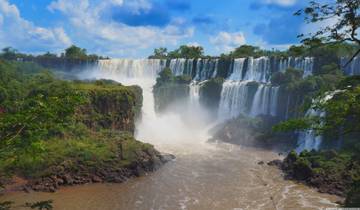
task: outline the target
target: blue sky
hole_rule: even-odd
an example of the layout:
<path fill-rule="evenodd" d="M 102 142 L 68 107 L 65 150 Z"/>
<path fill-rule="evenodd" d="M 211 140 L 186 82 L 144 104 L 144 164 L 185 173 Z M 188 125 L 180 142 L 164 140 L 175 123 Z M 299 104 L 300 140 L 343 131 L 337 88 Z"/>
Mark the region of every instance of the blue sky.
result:
<path fill-rule="evenodd" d="M 154 48 L 163 46 L 171 50 L 183 44 L 188 45 L 202 45 L 205 49 L 205 53 L 211 55 L 217 55 L 224 52 L 228 52 L 238 46 L 245 44 L 257 45 L 269 49 L 273 48 L 283 49 L 292 44 L 298 43 L 296 36 L 307 29 L 302 18 L 293 16 L 294 12 L 307 5 L 308 0 L 35 0 L 0 0 L 0 47 L 11 46 L 21 51 L 31 53 L 41 53 L 50 51 L 58 53 L 72 44 L 85 48 L 90 52 L 115 57 L 145 57 L 153 52 Z"/>

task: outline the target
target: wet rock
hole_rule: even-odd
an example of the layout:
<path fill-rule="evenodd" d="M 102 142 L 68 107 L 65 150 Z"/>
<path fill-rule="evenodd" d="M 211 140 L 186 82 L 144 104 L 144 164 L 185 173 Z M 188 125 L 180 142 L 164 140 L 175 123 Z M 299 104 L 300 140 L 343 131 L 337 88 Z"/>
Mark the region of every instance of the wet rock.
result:
<path fill-rule="evenodd" d="M 65 175 L 61 178 L 63 179 L 65 184 L 70 185 L 72 185 L 74 183 L 74 179 L 68 174 Z"/>
<path fill-rule="evenodd" d="M 162 154 L 161 153 L 160 160 L 164 163 L 174 160 L 176 157 L 174 155 L 170 154 L 164 154 L 166 153 Z"/>
<path fill-rule="evenodd" d="M 92 178 L 92 182 L 97 183 L 102 182 L 102 179 L 101 178 L 97 176 L 93 176 Z"/>
<path fill-rule="evenodd" d="M 31 188 L 28 186 L 23 186 L 23 191 L 27 193 L 30 193 L 31 192 Z"/>
<path fill-rule="evenodd" d="M 280 160 L 274 160 L 267 163 L 267 165 L 271 166 L 275 166 L 279 168 L 281 168 L 282 165 L 282 161 Z"/>

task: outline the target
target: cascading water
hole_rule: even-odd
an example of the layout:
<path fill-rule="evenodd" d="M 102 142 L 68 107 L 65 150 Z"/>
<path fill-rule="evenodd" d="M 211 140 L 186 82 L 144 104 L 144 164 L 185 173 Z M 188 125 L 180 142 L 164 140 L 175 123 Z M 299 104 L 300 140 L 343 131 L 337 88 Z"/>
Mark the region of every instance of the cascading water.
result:
<path fill-rule="evenodd" d="M 360 57 L 356 57 L 348 64 L 349 59 L 347 58 L 342 58 L 341 61 L 341 65 L 343 68 L 343 72 L 344 70 L 345 74 L 351 76 L 356 75 L 360 75 Z M 346 66 L 345 66 L 346 64 L 348 65 Z"/>
<path fill-rule="evenodd" d="M 319 150 L 322 141 L 322 137 L 321 135 L 317 135 L 314 130 L 306 130 L 308 131 L 303 131 L 299 133 L 298 140 L 298 146 L 295 150 L 299 153 L 304 150 L 309 150 L 307 151 L 315 150 Z M 324 112 L 318 111 L 319 110 L 310 109 L 308 110 L 305 116 L 310 117 L 320 117 L 324 115 Z"/>
<path fill-rule="evenodd" d="M 274 87 L 266 85 L 260 84 L 256 92 L 251 109 L 250 116 L 255 117 L 259 115 L 267 115 L 276 116 L 277 112 L 278 95 L 279 87 Z"/>
<path fill-rule="evenodd" d="M 225 81 L 223 84 L 220 103 L 219 108 L 218 117 L 221 121 L 237 117 L 241 114 L 246 114 L 247 112 L 247 108 L 246 104 L 248 95 L 248 90 L 247 81 L 242 82 L 238 81 L 234 81 L 228 80 L 230 81 Z"/>
<path fill-rule="evenodd" d="M 278 65 L 278 70 L 285 73 L 286 69 L 291 68 L 299 69 L 304 71 L 304 77 L 306 77 L 312 75 L 314 64 L 314 58 L 310 57 L 298 58 L 300 57 L 290 57 L 286 58 L 283 58 L 279 60 Z"/>
<path fill-rule="evenodd" d="M 158 59 L 140 59 L 136 60 L 126 59 L 113 59 L 111 60 L 103 60 L 99 61 L 98 66 L 99 71 L 94 71 L 90 74 L 86 75 L 90 78 L 100 78 L 111 79 L 120 82 L 125 85 L 139 85 L 143 90 L 143 100 L 142 117 L 141 121 L 137 122 L 136 129 L 136 138 L 148 142 L 158 145 L 174 144 L 176 142 L 193 141 L 193 139 L 204 140 L 208 138 L 204 128 L 205 126 L 202 121 L 199 100 L 199 84 L 194 84 L 190 86 L 191 104 L 189 107 L 181 107 L 182 113 L 171 112 L 158 115 L 155 111 L 154 97 L 152 91 L 155 84 L 158 73 L 166 67 L 166 61 Z M 190 60 L 181 59 L 171 60 L 170 64 L 175 68 L 175 74 L 182 75 L 188 68 L 192 68 Z M 182 115 L 191 116 L 195 119 L 191 119 L 192 124 Z"/>
<path fill-rule="evenodd" d="M 216 77 L 218 66 L 218 59 L 197 59 L 196 62 L 196 74 L 194 80 L 197 81 L 203 81 L 212 78 Z"/>
<path fill-rule="evenodd" d="M 247 116 L 255 117 L 259 115 L 266 115 L 277 116 L 278 101 L 279 95 L 279 87 L 275 87 L 270 85 L 271 73 L 279 71 L 283 72 L 290 67 L 299 69 L 304 71 L 304 77 L 312 74 L 314 62 L 314 58 L 295 58 L 291 57 L 284 59 L 282 58 L 273 60 L 268 57 L 253 58 L 248 58 L 234 59 L 231 71 L 230 69 L 231 74 L 227 79 L 223 85 L 218 115 L 222 120 L 236 117 L 240 114 Z M 258 83 L 256 91 L 253 83 Z"/>
<path fill-rule="evenodd" d="M 315 131 L 310 129 L 311 130 L 304 131 L 299 133 L 298 142 L 298 146 L 296 150 L 298 152 L 300 152 L 304 150 L 317 150 L 320 148 L 322 141 L 323 137 L 321 135 L 317 135 Z M 334 90 L 336 91 L 327 92 L 323 98 L 314 99 L 313 102 L 322 104 L 332 99 L 335 95 L 339 93 L 344 92 L 344 90 Z M 316 117 L 323 118 L 326 114 L 323 110 L 319 110 L 314 108 L 315 107 L 311 107 L 306 113 L 305 116 L 308 117 Z"/>

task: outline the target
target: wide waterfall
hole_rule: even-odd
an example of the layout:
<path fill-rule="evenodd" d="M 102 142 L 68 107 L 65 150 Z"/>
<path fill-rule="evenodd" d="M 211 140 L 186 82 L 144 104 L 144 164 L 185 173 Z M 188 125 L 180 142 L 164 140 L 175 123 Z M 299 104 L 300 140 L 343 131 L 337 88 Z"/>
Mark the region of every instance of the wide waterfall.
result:
<path fill-rule="evenodd" d="M 264 57 L 254 58 L 243 58 L 233 59 L 225 70 L 228 75 L 222 89 L 218 113 L 219 119 L 224 120 L 236 117 L 241 114 L 248 116 L 255 117 L 261 115 L 267 115 L 276 117 L 278 113 L 279 87 L 271 86 L 271 75 L 275 72 L 279 71 L 283 72 L 290 67 L 303 70 L 305 76 L 311 75 L 313 70 L 314 58 L 297 58 L 293 57 L 285 58 L 276 58 Z M 146 78 L 154 83 L 157 75 L 160 71 L 166 67 L 170 68 L 175 76 L 179 76 L 186 75 L 191 77 L 193 81 L 190 86 L 190 100 L 194 104 L 199 104 L 200 97 L 198 92 L 202 82 L 218 76 L 220 66 L 224 66 L 219 63 L 224 62 L 219 59 L 187 59 L 179 58 L 170 60 L 160 59 L 139 59 L 135 60 L 129 59 L 121 59 L 103 60 L 99 62 L 99 66 L 108 77 L 120 81 L 125 81 L 126 85 L 130 79 L 137 80 L 140 78 Z M 224 68 L 222 72 L 224 75 Z"/>
<path fill-rule="evenodd" d="M 186 59 L 181 58 L 177 59 L 171 59 L 167 62 L 170 63 L 167 65 L 172 71 L 175 76 L 187 75 L 192 77 L 194 80 L 198 81 L 202 81 L 210 79 L 216 77 L 218 69 L 218 65 L 219 59 Z"/>
<path fill-rule="evenodd" d="M 98 63 L 99 67 L 107 77 L 110 77 L 114 79 L 122 81 L 123 80 L 141 78 L 147 78 L 152 79 L 156 78 L 158 73 L 166 66 L 166 62 L 164 60 L 154 59 L 136 59 L 138 60 L 130 59 L 112 59 L 110 60 L 100 60 Z"/>
<path fill-rule="evenodd" d="M 268 57 L 262 57 L 258 58 L 242 58 L 234 60 L 230 70 L 231 74 L 223 85 L 218 116 L 222 119 L 228 119 L 236 117 L 240 114 L 253 117 L 261 115 L 266 115 L 277 116 L 278 110 L 279 87 L 272 86 L 270 82 L 272 73 L 280 71 L 282 72 L 291 67 L 305 71 L 304 72 L 304 76 L 308 76 L 312 74 L 314 62 L 314 58 L 296 58 L 290 57 L 286 59 L 272 59 Z"/>

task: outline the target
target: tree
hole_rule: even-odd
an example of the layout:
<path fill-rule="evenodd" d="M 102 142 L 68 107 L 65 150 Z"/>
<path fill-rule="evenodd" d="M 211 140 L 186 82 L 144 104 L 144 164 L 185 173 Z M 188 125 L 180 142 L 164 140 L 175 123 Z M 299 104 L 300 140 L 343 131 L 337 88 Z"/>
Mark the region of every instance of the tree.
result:
<path fill-rule="evenodd" d="M 166 68 L 159 73 L 159 77 L 157 79 L 156 85 L 159 85 L 170 82 L 173 80 L 173 76 L 172 72 L 170 68 Z"/>
<path fill-rule="evenodd" d="M 65 56 L 66 58 L 79 59 L 86 58 L 87 54 L 86 53 L 86 49 L 83 49 L 78 47 L 74 45 L 70 46 L 69 48 L 65 49 Z"/>
<path fill-rule="evenodd" d="M 151 56 L 149 57 L 152 58 L 163 59 L 167 57 L 167 48 L 161 48 L 163 47 L 154 49 L 154 54 Z"/>
<path fill-rule="evenodd" d="M 2 57 L 7 60 L 14 60 L 18 57 L 17 56 L 18 51 L 15 49 L 11 47 L 7 47 L 2 49 L 1 57 Z"/>
<path fill-rule="evenodd" d="M 295 15 L 305 15 L 305 21 L 308 23 L 322 23 L 329 20 L 335 21 L 335 24 L 328 25 L 319 29 L 319 30 L 314 33 L 310 33 L 306 35 L 302 34 L 298 37 L 303 38 L 302 42 L 307 42 L 315 39 L 319 39 L 328 43 L 337 43 L 348 42 L 353 43 L 360 47 L 360 39 L 357 32 L 360 26 L 360 0 L 336 0 L 336 3 L 326 3 L 324 4 L 311 1 L 309 6 L 303 9 L 296 12 Z M 350 63 L 360 52 L 360 48 L 351 58 L 346 65 Z"/>
<path fill-rule="evenodd" d="M 234 50 L 231 54 L 234 57 L 247 57 L 251 56 L 256 57 L 259 55 L 260 51 L 261 51 L 259 47 L 255 47 L 250 45 L 242 45 Z"/>
<path fill-rule="evenodd" d="M 199 46 L 191 46 L 183 45 L 179 47 L 181 57 L 186 58 L 199 58 L 203 56 L 204 52 L 204 51 L 203 47 Z"/>

